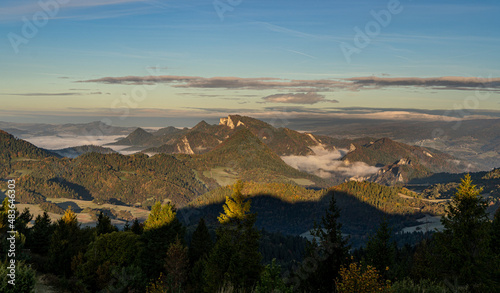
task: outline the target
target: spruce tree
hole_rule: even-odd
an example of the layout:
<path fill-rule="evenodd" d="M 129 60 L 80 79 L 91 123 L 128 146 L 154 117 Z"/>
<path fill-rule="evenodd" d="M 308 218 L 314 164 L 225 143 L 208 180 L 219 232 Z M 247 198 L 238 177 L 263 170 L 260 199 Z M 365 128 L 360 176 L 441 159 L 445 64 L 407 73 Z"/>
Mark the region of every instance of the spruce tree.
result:
<path fill-rule="evenodd" d="M 472 182 L 470 175 L 468 173 L 463 179 L 450 203 L 448 205 L 446 211 L 446 215 L 442 217 L 441 221 L 444 227 L 443 231 L 436 234 L 437 246 L 439 257 L 436 261 L 436 265 L 440 270 L 442 276 L 451 283 L 461 285 L 468 285 L 473 292 L 486 292 L 491 290 L 496 285 L 492 278 L 493 267 L 494 265 L 491 255 L 490 244 L 490 224 L 486 210 L 487 206 L 486 202 L 479 196 L 483 189 L 478 189 Z"/>
<path fill-rule="evenodd" d="M 191 265 L 193 265 L 204 256 L 208 254 L 212 247 L 212 240 L 208 229 L 205 223 L 204 218 L 201 218 L 196 229 L 193 233 L 191 240 L 191 243 L 189 249 L 189 257 Z"/>
<path fill-rule="evenodd" d="M 100 236 L 98 235 L 114 232 L 119 230 L 115 227 L 115 226 L 111 224 L 111 219 L 101 211 L 98 217 L 97 223 L 96 226 L 96 236 Z"/>
<path fill-rule="evenodd" d="M 176 215 L 176 208 L 169 203 L 162 205 L 158 202 L 153 206 L 150 214 L 144 224 L 144 231 L 141 236 L 142 240 L 145 244 L 145 248 L 142 252 L 141 257 L 141 262 L 142 268 L 148 277 L 153 278 L 157 278 L 160 273 L 164 270 L 164 260 L 162 256 L 166 255 L 170 244 L 174 242 L 177 237 L 180 239 L 184 239 L 185 229 L 177 218 Z M 135 221 L 132 230 L 133 232 L 134 230 Z"/>
<path fill-rule="evenodd" d="M 47 212 L 44 212 L 43 215 L 38 215 L 32 228 L 27 241 L 28 246 L 34 253 L 38 253 L 44 255 L 46 255 L 48 252 L 50 244 L 50 240 L 53 233 L 55 227 L 52 223 L 50 218 Z"/>
<path fill-rule="evenodd" d="M 341 229 L 342 225 L 338 221 L 340 216 L 340 212 L 337 206 L 334 194 L 332 194 L 328 208 L 325 213 L 319 226 L 315 223 L 315 227 L 310 233 L 317 238 L 318 243 L 313 242 L 309 250 L 308 255 L 305 259 L 311 259 L 316 265 L 316 269 L 312 272 L 307 272 L 309 264 L 304 263 L 302 269 L 306 271 L 307 278 L 301 284 L 304 290 L 322 292 L 336 292 L 335 280 L 339 277 L 339 272 L 342 265 L 346 263 L 349 253 L 349 248 L 348 241 L 342 237 Z"/>
<path fill-rule="evenodd" d="M 391 240 L 391 231 L 385 218 L 381 223 L 379 228 L 374 236 L 370 237 L 366 247 L 366 252 L 368 264 L 374 266 L 377 270 L 385 279 L 389 279 L 389 269 L 392 268 L 395 263 L 396 253 L 396 249 L 395 245 Z"/>
<path fill-rule="evenodd" d="M 230 283 L 236 288 L 244 291 L 252 288 L 259 279 L 262 268 L 261 261 L 262 257 L 258 250 L 260 234 L 255 228 L 256 214 L 250 213 L 250 201 L 241 194 L 242 182 L 237 182 L 234 186 L 232 197 L 226 197 L 226 202 L 224 206 L 224 211 L 218 218 L 221 226 L 217 231 L 217 241 L 208 258 L 204 274 L 206 284 L 205 288 L 205 292 L 215 292 L 224 284 Z"/>

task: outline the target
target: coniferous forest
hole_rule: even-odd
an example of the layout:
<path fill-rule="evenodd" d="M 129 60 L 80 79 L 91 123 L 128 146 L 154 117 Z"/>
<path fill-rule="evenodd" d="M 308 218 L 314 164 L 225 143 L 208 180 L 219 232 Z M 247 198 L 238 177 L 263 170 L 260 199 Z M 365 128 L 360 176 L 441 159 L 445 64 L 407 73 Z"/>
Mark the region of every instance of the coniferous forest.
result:
<path fill-rule="evenodd" d="M 233 185 L 231 193 L 226 196 L 216 224 L 208 226 L 203 217 L 190 232 L 181 222 L 177 208 L 170 204 L 155 203 L 146 221 L 142 223 L 136 220 L 129 222 L 121 231 L 112 225 L 109 216 L 99 213 L 96 227 L 82 227 L 72 209 L 67 209 L 60 220 L 52 222 L 46 212 L 35 218 L 33 226 L 27 226 L 33 217 L 28 210 L 15 212 L 17 267 L 15 290 L 8 286 L 6 263 L 2 265 L 2 292 L 32 292 L 37 275 L 43 274 L 46 282 L 56 287 L 59 292 L 498 292 L 500 285 L 500 211 L 490 221 L 486 211 L 487 206 L 470 176 L 466 175 L 456 189 L 441 221 L 444 227 L 442 231 L 423 235 L 420 240 L 412 243 L 398 244 L 392 226 L 386 218 L 382 218 L 364 246 L 352 249 L 350 239 L 344 235 L 339 220 L 343 212 L 338 208 L 335 190 L 329 200 L 327 207 L 311 233 L 314 237 L 310 241 L 257 229 L 255 224 L 259 217 L 252 209 L 253 199 L 242 192 L 246 183 L 240 181 Z M 9 201 L 7 197 L 3 202 L 1 211 L 2 255 L 8 254 L 9 246 L 6 236 L 10 218 Z"/>

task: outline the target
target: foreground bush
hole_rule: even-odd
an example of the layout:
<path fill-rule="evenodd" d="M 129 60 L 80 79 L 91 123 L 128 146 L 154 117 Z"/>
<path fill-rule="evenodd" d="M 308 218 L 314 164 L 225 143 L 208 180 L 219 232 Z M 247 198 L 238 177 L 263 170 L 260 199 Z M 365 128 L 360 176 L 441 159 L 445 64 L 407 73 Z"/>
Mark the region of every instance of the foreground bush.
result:
<path fill-rule="evenodd" d="M 12 279 L 7 276 L 9 270 L 7 268 L 9 265 L 1 261 L 0 266 L 0 292 L 7 293 L 29 293 L 34 292 L 36 282 L 36 278 L 35 271 L 30 267 L 22 262 L 16 263 L 15 282 L 15 287 L 7 282 Z"/>

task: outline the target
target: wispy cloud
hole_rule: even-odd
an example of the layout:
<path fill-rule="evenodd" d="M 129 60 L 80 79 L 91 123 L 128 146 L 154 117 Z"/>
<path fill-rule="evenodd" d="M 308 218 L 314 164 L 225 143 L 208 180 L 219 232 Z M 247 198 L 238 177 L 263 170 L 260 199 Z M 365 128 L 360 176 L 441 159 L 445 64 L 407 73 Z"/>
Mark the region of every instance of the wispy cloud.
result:
<path fill-rule="evenodd" d="M 298 93 L 276 94 L 268 96 L 261 98 L 267 102 L 276 103 L 304 104 L 314 104 L 319 102 L 323 102 L 338 103 L 338 100 L 330 100 L 326 99 L 324 95 L 321 95 L 314 92 L 309 92 L 305 93 Z"/>
<path fill-rule="evenodd" d="M 84 93 L 72 92 L 64 92 L 60 93 L 0 93 L 0 95 L 9 96 L 74 96 L 81 95 Z M 93 94 L 103 94 L 100 92 L 93 92 L 95 93 L 90 93 Z"/>
<path fill-rule="evenodd" d="M 406 87 L 425 88 L 435 90 L 491 90 L 495 91 L 500 90 L 500 78 L 460 77 L 462 76 L 438 77 L 427 78 L 409 77 L 374 77 L 376 76 L 363 77 L 328 79 L 302 80 L 288 80 L 279 78 L 265 77 L 253 78 L 231 77 L 214 77 L 208 78 L 193 76 L 159 75 L 157 76 L 135 76 L 113 77 L 105 77 L 97 79 L 78 81 L 89 83 L 122 84 L 131 85 L 144 84 L 171 83 L 173 87 L 190 88 L 208 88 L 241 89 L 262 90 L 275 89 L 290 90 L 306 92 L 316 92 L 338 90 L 344 90 L 357 91 L 365 89 L 375 89 L 395 87 Z"/>
<path fill-rule="evenodd" d="M 454 76 L 446 77 L 423 78 L 409 77 L 392 78 L 384 77 L 376 77 L 372 76 L 370 77 L 359 77 L 346 79 L 361 87 L 402 87 L 400 86 L 425 87 L 435 89 L 462 90 L 479 89 L 500 89 L 500 78 L 489 78 L 467 77 Z"/>
<path fill-rule="evenodd" d="M 62 4 L 58 4 L 57 8 L 51 7 L 51 8 L 58 12 L 53 15 L 49 16 L 50 19 L 65 18 L 88 20 L 119 17 L 128 15 L 144 13 L 144 9 L 153 12 L 158 5 L 157 1 L 147 0 L 87 0 L 85 1 L 67 1 L 67 3 Z M 40 1 L 7 1 L 0 12 L 0 21 L 20 21 L 23 16 L 30 16 L 38 12 L 44 12 L 43 8 L 39 4 Z M 106 6 L 110 7 L 117 6 L 122 7 L 132 5 L 142 5 L 142 7 L 136 7 L 133 9 L 125 9 L 121 8 L 115 10 L 109 9 L 105 12 L 101 12 L 97 14 L 93 13 L 88 13 L 88 9 Z M 64 10 L 64 15 L 60 12 Z M 79 11 L 84 11 L 81 13 L 77 12 Z"/>

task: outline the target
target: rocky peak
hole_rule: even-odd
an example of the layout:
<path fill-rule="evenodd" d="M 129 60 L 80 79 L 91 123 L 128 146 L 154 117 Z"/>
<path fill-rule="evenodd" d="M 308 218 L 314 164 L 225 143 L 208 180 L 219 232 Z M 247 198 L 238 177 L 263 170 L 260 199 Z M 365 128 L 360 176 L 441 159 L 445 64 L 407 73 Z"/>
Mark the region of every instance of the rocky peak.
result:
<path fill-rule="evenodd" d="M 226 118 L 220 118 L 220 122 L 219 125 L 221 125 L 226 126 L 232 129 L 235 129 L 236 127 L 244 125 L 244 123 L 239 120 L 241 119 L 238 119 L 242 116 L 236 115 L 228 115 L 228 117 Z"/>

